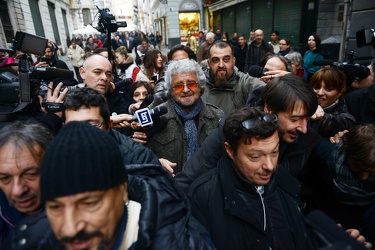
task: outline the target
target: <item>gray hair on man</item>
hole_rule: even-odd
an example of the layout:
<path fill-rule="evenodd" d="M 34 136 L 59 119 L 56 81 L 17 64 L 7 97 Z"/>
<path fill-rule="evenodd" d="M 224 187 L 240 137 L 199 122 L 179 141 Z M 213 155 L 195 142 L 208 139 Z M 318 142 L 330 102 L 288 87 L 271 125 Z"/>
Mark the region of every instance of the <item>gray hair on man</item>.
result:
<path fill-rule="evenodd" d="M 206 77 L 200 65 L 195 61 L 191 59 L 183 59 L 179 60 L 172 60 L 168 67 L 167 71 L 165 73 L 165 86 L 166 88 L 168 93 L 170 93 L 172 85 L 172 76 L 176 74 L 191 72 L 192 72 L 196 73 L 198 80 L 198 85 L 201 90 L 202 91 L 206 81 Z"/>
<path fill-rule="evenodd" d="M 212 32 L 208 32 L 206 35 L 206 40 L 208 40 L 215 37 L 215 34 Z"/>
<path fill-rule="evenodd" d="M 299 66 L 303 67 L 303 59 L 302 55 L 298 52 L 294 51 L 294 52 L 289 53 L 286 55 L 284 57 L 289 60 L 289 61 L 297 66 Z"/>

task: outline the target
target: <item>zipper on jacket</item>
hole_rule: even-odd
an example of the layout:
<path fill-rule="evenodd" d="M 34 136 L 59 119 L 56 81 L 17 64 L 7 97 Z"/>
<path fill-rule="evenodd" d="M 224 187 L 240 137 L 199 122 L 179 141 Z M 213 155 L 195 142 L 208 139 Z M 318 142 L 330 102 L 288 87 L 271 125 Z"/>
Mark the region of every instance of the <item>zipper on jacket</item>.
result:
<path fill-rule="evenodd" d="M 266 214 L 265 209 L 264 200 L 262 196 L 264 192 L 264 186 L 257 186 L 255 187 L 257 191 L 257 192 L 259 195 L 261 200 L 263 211 L 263 220 L 264 226 L 263 228 L 265 232 L 266 230 Z"/>

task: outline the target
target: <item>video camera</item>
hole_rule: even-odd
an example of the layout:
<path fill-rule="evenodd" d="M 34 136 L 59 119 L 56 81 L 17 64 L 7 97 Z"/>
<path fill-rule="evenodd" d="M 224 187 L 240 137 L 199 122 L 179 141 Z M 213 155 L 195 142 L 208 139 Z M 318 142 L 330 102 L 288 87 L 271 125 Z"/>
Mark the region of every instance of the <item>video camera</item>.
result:
<path fill-rule="evenodd" d="M 125 22 L 116 22 L 115 17 L 113 16 L 108 8 L 99 9 L 99 8 L 100 7 L 96 6 L 99 12 L 99 16 L 98 27 L 95 28 L 100 32 L 105 33 L 107 32 L 105 31 L 112 32 L 116 32 L 119 26 L 120 27 L 127 27 L 127 23 Z"/>
<path fill-rule="evenodd" d="M 107 40 L 109 45 L 111 44 L 111 32 L 115 32 L 117 31 L 119 27 L 127 27 L 127 23 L 125 21 L 121 22 L 116 22 L 115 18 L 108 8 L 99 9 L 98 5 L 97 7 L 99 16 L 98 25 L 96 28 L 99 32 L 103 33 L 107 33 Z M 112 46 L 108 46 L 108 59 L 111 63 L 112 58 L 111 47 Z"/>
<path fill-rule="evenodd" d="M 19 31 L 18 31 L 15 36 L 11 50 L 5 49 L 0 49 L 3 52 L 7 52 L 10 56 L 16 53 L 16 51 L 20 51 L 24 53 L 19 58 L 19 63 L 12 66 L 18 66 L 18 76 L 17 76 L 10 72 L 0 72 L 0 115 L 4 115 L 22 110 L 31 103 L 39 103 L 38 95 L 43 94 L 42 88 L 47 89 L 48 82 L 53 81 L 56 85 L 61 81 L 68 86 L 72 86 L 78 84 L 74 77 L 73 71 L 62 69 L 37 67 L 31 67 L 31 59 L 28 53 L 43 55 L 48 43 L 48 39 L 38 36 Z"/>

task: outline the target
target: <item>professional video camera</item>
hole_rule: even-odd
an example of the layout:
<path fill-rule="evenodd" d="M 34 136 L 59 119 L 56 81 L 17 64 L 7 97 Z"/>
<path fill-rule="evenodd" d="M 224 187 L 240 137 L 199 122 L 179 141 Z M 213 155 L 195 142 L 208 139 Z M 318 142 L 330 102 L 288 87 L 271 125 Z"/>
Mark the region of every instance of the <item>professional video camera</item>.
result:
<path fill-rule="evenodd" d="M 116 22 L 115 18 L 108 8 L 99 9 L 98 5 L 97 7 L 99 16 L 98 25 L 96 28 L 99 32 L 103 33 L 107 33 L 107 41 L 111 44 L 109 41 L 111 41 L 111 32 L 115 32 L 117 31 L 119 27 L 127 27 L 127 23 L 125 21 L 121 22 Z M 111 62 L 112 59 L 111 46 L 108 46 L 108 58 Z"/>
<path fill-rule="evenodd" d="M 14 39 L 12 49 L 0 49 L 1 52 L 7 52 L 11 56 L 18 51 L 25 53 L 19 57 L 19 63 L 13 65 L 18 67 L 18 76 L 17 76 L 10 72 L 0 72 L 0 120 L 6 120 L 7 115 L 20 111 L 24 111 L 25 107 L 30 107 L 30 110 L 39 110 L 28 105 L 34 103 L 39 105 L 38 95 L 42 94 L 43 90 L 48 88 L 48 83 L 53 80 L 56 86 L 61 81 L 67 86 L 72 86 L 77 84 L 77 81 L 75 80 L 73 71 L 62 69 L 38 67 L 31 67 L 31 59 L 28 53 L 40 55 L 44 55 L 45 48 L 47 47 L 48 39 L 23 32 L 18 31 Z"/>
<path fill-rule="evenodd" d="M 97 26 L 96 28 L 99 32 L 106 33 L 106 31 L 111 32 L 116 32 L 119 26 L 120 27 L 127 27 L 127 23 L 125 22 L 116 22 L 115 17 L 113 16 L 108 8 L 99 9 L 99 8 L 100 7 L 96 6 L 99 12 L 98 28 Z"/>
<path fill-rule="evenodd" d="M 366 60 L 371 60 L 373 57 L 362 57 L 360 58 L 355 56 L 355 52 L 352 51 L 347 54 L 345 62 L 336 62 L 332 60 L 318 60 L 313 62 L 313 66 L 334 66 L 339 68 L 345 72 L 347 76 L 347 86 L 349 90 L 351 88 L 351 84 L 354 80 L 358 80 L 358 81 L 362 80 L 366 78 L 370 75 L 370 71 L 368 67 L 364 65 L 355 62 L 355 61 Z M 356 32 L 357 47 L 360 48 L 368 45 L 372 45 L 375 50 L 375 29 L 363 29 Z"/>

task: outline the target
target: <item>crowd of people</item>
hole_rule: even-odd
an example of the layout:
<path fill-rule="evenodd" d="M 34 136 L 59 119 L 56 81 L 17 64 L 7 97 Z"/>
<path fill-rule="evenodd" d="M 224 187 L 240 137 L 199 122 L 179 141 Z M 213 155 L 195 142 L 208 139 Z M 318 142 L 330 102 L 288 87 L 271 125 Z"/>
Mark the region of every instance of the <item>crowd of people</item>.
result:
<path fill-rule="evenodd" d="M 282 37 L 278 31 L 272 31 L 269 43 L 261 29 L 250 31 L 249 35 L 235 33 L 231 36 L 217 28 L 214 32 L 200 32 L 200 37 L 189 36 L 188 45 L 176 44 L 165 56 L 160 48 L 163 42 L 160 32 L 147 36 L 142 33 L 115 33 L 110 42 L 97 35 L 84 39 L 80 36 L 72 37 L 67 53 L 81 87 L 68 90 L 63 83 L 49 83 L 44 99 L 40 98 L 40 115 L 33 117 L 22 117 L 0 128 L 0 249 L 320 249 L 326 246 L 335 246 L 339 249 L 371 249 L 375 241 L 375 58 L 368 64 L 366 77 L 352 78 L 338 66 L 316 66 L 313 62 L 324 58 L 319 49 L 321 42 L 317 34 L 309 36 L 304 54 L 297 52 L 287 37 Z M 49 43 L 45 50 L 46 61 L 39 58 L 34 67 L 54 67 L 68 69 Z M 316 222 L 308 219 L 311 211 L 321 210 L 333 220 L 324 220 L 324 226 L 314 226 Z M 55 112 L 47 111 L 43 102 L 62 105 L 62 109 Z M 326 227 L 335 227 L 333 235 L 327 236 Z M 107 60 L 110 52 L 112 61 Z"/>

